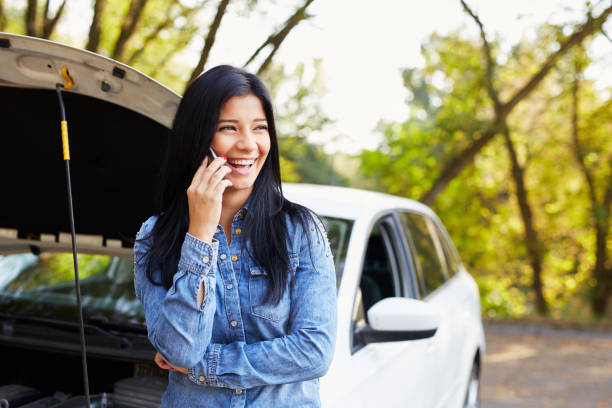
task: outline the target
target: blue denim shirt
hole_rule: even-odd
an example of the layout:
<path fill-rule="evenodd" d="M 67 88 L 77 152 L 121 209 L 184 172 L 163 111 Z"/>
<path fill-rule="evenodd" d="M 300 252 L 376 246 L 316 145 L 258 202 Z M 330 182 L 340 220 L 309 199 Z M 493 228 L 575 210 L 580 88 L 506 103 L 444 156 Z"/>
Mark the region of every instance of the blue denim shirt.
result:
<path fill-rule="evenodd" d="M 327 238 L 312 221 L 307 232 L 286 217 L 291 268 L 287 289 L 278 305 L 263 303 L 269 287 L 266 269 L 256 263 L 245 250 L 241 252 L 242 222 L 247 210 L 246 206 L 235 215 L 232 223 L 231 242 L 229 247 L 223 229 L 219 225 L 211 245 L 187 233 L 181 251 L 180 261 L 170 290 L 151 284 L 146 277 L 145 266 L 149 235 L 158 216 L 150 217 L 141 227 L 135 247 L 135 291 L 144 308 L 149 338 L 153 345 L 172 365 L 188 368 L 188 375 L 169 371 L 169 386 L 163 396 L 163 407 L 320 407 L 318 378 L 327 372 L 333 356 L 337 326 L 336 281 L 332 255 Z M 198 297 L 202 282 L 205 288 L 201 306 Z"/>

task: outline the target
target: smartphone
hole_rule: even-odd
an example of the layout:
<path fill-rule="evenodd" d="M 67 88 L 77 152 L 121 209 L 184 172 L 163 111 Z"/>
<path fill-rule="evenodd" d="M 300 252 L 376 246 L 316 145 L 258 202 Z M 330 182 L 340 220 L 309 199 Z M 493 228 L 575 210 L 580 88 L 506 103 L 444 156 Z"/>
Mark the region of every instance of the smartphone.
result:
<path fill-rule="evenodd" d="M 209 159 L 208 161 L 208 165 L 210 165 L 212 161 L 216 158 L 218 157 L 212 148 L 211 146 L 209 149 L 209 153 L 207 155 Z"/>

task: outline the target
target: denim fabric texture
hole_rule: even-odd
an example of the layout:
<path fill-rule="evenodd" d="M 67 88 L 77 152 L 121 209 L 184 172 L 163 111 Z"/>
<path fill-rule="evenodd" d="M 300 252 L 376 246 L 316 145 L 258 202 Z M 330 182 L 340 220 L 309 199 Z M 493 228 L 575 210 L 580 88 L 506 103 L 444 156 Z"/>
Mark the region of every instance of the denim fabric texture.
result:
<path fill-rule="evenodd" d="M 320 222 L 311 222 L 307 232 L 286 217 L 291 268 L 287 289 L 279 304 L 265 303 L 269 285 L 266 269 L 254 261 L 246 251 L 241 251 L 242 223 L 248 209 L 247 205 L 235 215 L 232 223 L 231 242 L 229 247 L 223 229 L 219 225 L 211 245 L 186 233 L 177 270 L 170 290 L 151 284 L 146 277 L 145 266 L 149 235 L 158 216 L 151 217 L 141 227 L 135 249 L 135 291 L 144 308 L 149 338 L 154 347 L 173 365 L 188 368 L 188 375 L 169 371 L 169 386 L 163 396 L 163 407 L 320 407 L 318 378 L 327 372 L 333 356 L 337 325 L 336 278 L 331 249 Z M 198 296 L 202 283 L 205 287 L 203 302 L 199 305 Z"/>

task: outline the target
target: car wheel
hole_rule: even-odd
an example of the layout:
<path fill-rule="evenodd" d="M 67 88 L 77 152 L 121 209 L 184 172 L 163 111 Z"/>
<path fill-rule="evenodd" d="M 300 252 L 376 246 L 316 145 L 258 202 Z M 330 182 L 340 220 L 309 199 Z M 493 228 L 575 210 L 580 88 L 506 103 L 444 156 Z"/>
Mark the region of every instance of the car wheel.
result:
<path fill-rule="evenodd" d="M 479 395 L 480 383 L 480 369 L 478 360 L 475 360 L 473 364 L 469 379 L 468 384 L 466 395 L 464 403 L 464 408 L 476 408 L 480 407 Z"/>

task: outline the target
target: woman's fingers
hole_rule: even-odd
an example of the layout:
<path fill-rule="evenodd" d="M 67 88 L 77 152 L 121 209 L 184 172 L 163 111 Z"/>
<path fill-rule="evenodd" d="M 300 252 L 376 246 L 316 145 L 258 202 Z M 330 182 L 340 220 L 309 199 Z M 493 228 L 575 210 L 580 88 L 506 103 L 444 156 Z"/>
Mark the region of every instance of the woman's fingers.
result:
<path fill-rule="evenodd" d="M 157 352 L 154 359 L 155 362 L 160 368 L 165 369 L 171 369 L 172 367 L 159 352 Z"/>
<path fill-rule="evenodd" d="M 191 182 L 190 187 L 194 186 L 195 187 L 199 185 L 201 181 L 202 176 L 206 169 L 208 164 L 209 159 L 207 155 L 205 157 L 196 171 L 193 177 Z"/>
<path fill-rule="evenodd" d="M 228 166 L 223 166 L 223 167 L 219 169 L 216 173 L 213 174 L 209 181 L 208 186 L 210 188 L 214 188 L 220 181 L 232 171 Z"/>
<path fill-rule="evenodd" d="M 204 185 L 209 185 L 209 182 L 212 177 L 226 162 L 225 158 L 219 157 L 211 162 L 205 170 L 200 180 L 199 186 Z"/>

